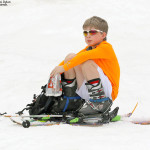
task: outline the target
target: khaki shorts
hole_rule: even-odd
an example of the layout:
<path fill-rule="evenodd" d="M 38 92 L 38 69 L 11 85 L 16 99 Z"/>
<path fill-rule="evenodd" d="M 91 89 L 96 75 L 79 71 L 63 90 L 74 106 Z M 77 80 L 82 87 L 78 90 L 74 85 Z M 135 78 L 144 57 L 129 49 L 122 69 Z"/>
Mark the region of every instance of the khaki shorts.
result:
<path fill-rule="evenodd" d="M 100 77 L 103 87 L 106 97 L 110 97 L 108 98 L 112 99 L 111 95 L 112 93 L 112 86 L 108 78 L 104 73 L 102 69 L 99 67 L 97 69 L 99 73 Z M 86 80 L 83 81 L 85 82 L 83 82 L 81 87 L 79 88 L 81 89 L 77 89 L 76 92 L 82 99 L 89 100 L 89 97 L 88 90 L 85 84 L 86 82 Z"/>

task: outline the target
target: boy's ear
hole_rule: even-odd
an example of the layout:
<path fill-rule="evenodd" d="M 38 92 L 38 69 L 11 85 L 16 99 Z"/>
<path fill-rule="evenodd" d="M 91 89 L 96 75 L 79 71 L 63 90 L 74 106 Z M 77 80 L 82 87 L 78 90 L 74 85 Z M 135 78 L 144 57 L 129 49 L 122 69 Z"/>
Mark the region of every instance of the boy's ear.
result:
<path fill-rule="evenodd" d="M 102 35 L 103 35 L 103 39 L 107 36 L 106 32 L 103 32 Z"/>

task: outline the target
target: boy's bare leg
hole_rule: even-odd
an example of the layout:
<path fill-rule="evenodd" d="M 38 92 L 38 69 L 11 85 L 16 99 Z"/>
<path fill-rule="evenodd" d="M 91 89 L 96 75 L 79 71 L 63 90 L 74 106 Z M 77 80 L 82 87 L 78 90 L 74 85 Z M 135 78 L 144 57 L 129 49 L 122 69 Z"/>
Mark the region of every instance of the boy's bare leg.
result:
<path fill-rule="evenodd" d="M 75 67 L 74 68 L 76 73 L 76 77 L 78 88 L 79 90 L 82 85 L 85 79 L 82 71 L 82 67 L 83 66 L 79 65 Z"/>
<path fill-rule="evenodd" d="M 92 60 L 89 60 L 85 62 L 82 64 L 82 70 L 84 77 L 86 80 L 87 81 L 98 78 L 100 78 L 97 68 L 98 67 L 96 63 Z"/>
<path fill-rule="evenodd" d="M 73 79 L 77 76 L 76 75 L 74 68 L 73 68 L 69 70 L 64 72 L 65 79 Z M 75 57 L 76 54 L 72 53 L 71 53 L 67 55 L 64 61 L 66 63 L 74 57 Z"/>

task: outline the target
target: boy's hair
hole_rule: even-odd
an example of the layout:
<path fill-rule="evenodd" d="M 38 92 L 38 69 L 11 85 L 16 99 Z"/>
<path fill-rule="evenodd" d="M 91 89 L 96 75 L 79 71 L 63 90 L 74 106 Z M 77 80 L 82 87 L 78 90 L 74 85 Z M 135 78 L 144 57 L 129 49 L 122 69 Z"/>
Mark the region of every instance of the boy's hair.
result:
<path fill-rule="evenodd" d="M 86 27 L 91 27 L 92 28 L 93 27 L 106 33 L 107 35 L 108 31 L 108 23 L 103 19 L 99 17 L 95 16 L 94 16 L 90 18 L 85 21 L 83 25 L 83 29 L 88 28 Z M 106 42 L 106 37 L 104 39 Z"/>

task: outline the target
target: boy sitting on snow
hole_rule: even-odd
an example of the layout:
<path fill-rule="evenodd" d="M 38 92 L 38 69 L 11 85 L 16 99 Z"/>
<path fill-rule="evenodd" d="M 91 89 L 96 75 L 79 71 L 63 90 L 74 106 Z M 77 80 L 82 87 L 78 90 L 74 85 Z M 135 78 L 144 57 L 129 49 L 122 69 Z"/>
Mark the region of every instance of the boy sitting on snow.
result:
<path fill-rule="evenodd" d="M 85 101 L 84 105 L 78 108 L 78 112 L 85 115 L 103 114 L 109 111 L 113 101 L 115 100 L 118 94 L 119 83 L 120 73 L 120 69 L 117 58 L 113 49 L 111 45 L 107 41 L 106 43 L 106 38 L 108 30 L 108 26 L 107 22 L 103 19 L 97 16 L 93 16 L 85 21 L 83 25 L 83 32 L 87 46 L 77 54 L 72 53 L 67 55 L 63 62 L 62 62 L 51 71 L 51 77 L 57 74 L 62 73 L 63 96 L 63 100 L 65 100 L 65 109 L 63 109 L 63 113 L 66 111 L 69 103 L 73 103 L 70 101 L 74 101 L 73 105 L 80 101 L 78 100 L 84 99 Z"/>

